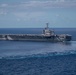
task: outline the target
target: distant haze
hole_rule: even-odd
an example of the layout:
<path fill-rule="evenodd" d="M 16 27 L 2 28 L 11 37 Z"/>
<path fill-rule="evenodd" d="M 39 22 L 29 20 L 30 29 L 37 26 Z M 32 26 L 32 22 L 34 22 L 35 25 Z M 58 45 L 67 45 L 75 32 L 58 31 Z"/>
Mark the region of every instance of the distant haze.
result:
<path fill-rule="evenodd" d="M 62 28 L 75 28 L 76 26 L 76 0 L 0 0 L 0 28 L 38 28 L 36 27 L 41 28 L 46 26 L 44 25 L 48 22 L 50 27 L 57 28 L 61 27 Z"/>

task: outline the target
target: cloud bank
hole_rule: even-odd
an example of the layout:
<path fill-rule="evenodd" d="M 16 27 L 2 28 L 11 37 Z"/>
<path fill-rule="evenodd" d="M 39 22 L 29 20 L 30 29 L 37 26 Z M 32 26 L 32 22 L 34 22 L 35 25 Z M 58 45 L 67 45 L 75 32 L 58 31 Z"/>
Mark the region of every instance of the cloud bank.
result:
<path fill-rule="evenodd" d="M 49 0 L 45 1 L 41 0 L 43 1 L 36 0 L 38 1 L 34 0 L 36 1 L 32 0 L 34 1 L 22 1 L 19 3 L 8 3 L 10 4 L 4 3 L 0 4 L 0 8 L 28 8 L 26 9 L 31 8 L 40 8 L 38 7 L 43 8 L 49 8 L 56 7 L 54 8 L 59 7 L 75 7 L 76 5 L 76 1 L 74 0 Z"/>
<path fill-rule="evenodd" d="M 23 0 L 25 1 L 21 0 L 20 2 L 16 3 L 4 3 L 6 2 L 0 3 L 0 15 L 2 13 L 3 14 L 2 12 L 4 11 L 13 12 L 18 12 L 22 11 L 20 12 L 29 11 L 41 11 L 46 10 L 44 11 L 49 10 L 52 8 L 71 8 L 76 7 L 76 0 L 41 0 L 43 1 L 39 0 L 35 1 L 37 0 L 27 0 L 29 1 L 25 0 L 27 1 Z M 7 13 L 8 12 L 4 12 L 4 14 Z M 14 1 L 15 0 L 13 0 L 13 1 Z M 1 11 L 1 10 L 2 10 L 2 11 Z"/>
<path fill-rule="evenodd" d="M 65 15 L 63 16 L 62 16 L 64 12 L 63 11 L 63 10 L 60 11 L 62 12 L 58 12 L 58 8 L 63 9 L 64 8 L 69 8 L 73 9 L 71 8 L 76 8 L 76 0 L 6 0 L 8 1 L 4 0 L 1 0 L 0 3 L 0 21 L 1 23 L 2 21 L 3 25 L 5 20 L 8 24 L 9 22 L 12 23 L 10 22 L 17 24 L 18 26 L 21 22 L 21 26 L 23 24 L 25 24 L 25 22 L 30 24 L 29 22 L 36 22 L 36 25 L 38 21 L 40 24 L 43 20 L 43 22 L 47 21 L 50 22 L 48 21 L 55 22 L 57 23 L 58 17 L 60 21 L 61 19 L 61 18 L 65 16 L 66 17 Z M 56 10 L 52 12 L 52 9 L 56 9 Z M 65 18 L 64 18 L 65 21 L 67 19 Z M 62 15 L 60 15 L 61 13 Z M 20 23 L 17 23 L 18 22 Z"/>

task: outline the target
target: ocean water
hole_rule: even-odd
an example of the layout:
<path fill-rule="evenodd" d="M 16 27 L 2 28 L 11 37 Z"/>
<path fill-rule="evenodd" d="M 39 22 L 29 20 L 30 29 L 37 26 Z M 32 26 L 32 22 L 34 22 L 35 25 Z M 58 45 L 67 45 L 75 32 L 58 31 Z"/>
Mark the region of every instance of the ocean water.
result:
<path fill-rule="evenodd" d="M 75 32 L 76 34 L 76 28 L 52 28 L 52 30 L 54 30 L 56 34 L 68 34 L 72 35 L 72 41 L 68 42 L 59 42 L 55 43 L 51 42 L 34 42 L 18 41 L 0 41 L 0 75 L 76 75 L 76 37 Z M 42 32 L 42 28 L 10 28 L 12 29 L 8 28 L 1 28 L 0 30 L 0 34 L 40 34 Z"/>

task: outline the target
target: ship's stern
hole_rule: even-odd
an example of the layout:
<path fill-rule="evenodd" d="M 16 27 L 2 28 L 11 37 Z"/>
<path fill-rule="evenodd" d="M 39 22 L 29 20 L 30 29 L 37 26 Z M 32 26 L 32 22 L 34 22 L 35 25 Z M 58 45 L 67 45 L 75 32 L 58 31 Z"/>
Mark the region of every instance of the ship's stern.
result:
<path fill-rule="evenodd" d="M 65 41 L 71 41 L 72 40 L 72 36 L 70 35 L 66 35 L 65 37 Z"/>
<path fill-rule="evenodd" d="M 72 36 L 68 34 L 61 34 L 63 35 L 59 35 L 59 39 L 62 41 L 71 41 L 72 40 Z"/>

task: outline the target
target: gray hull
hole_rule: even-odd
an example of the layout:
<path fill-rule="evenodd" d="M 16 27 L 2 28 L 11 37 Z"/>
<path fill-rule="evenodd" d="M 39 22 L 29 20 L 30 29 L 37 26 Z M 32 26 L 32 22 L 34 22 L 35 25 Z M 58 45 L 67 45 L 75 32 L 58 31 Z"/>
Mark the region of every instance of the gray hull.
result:
<path fill-rule="evenodd" d="M 71 41 L 71 35 L 66 34 L 58 35 L 55 34 L 54 31 L 50 30 L 49 31 L 48 24 L 47 22 L 47 27 L 44 29 L 42 34 L 0 34 L 0 40 L 19 40 L 32 41 L 45 41 L 56 42 L 67 41 Z"/>
<path fill-rule="evenodd" d="M 39 34 L 3 34 L 1 35 L 0 36 L 0 40 L 18 40 L 16 41 L 20 40 L 31 41 L 47 41 L 54 42 L 67 41 L 71 41 L 71 36 L 69 35 L 62 35 L 64 36 L 58 35 L 54 35 L 46 36 L 43 34 L 37 35 Z"/>

